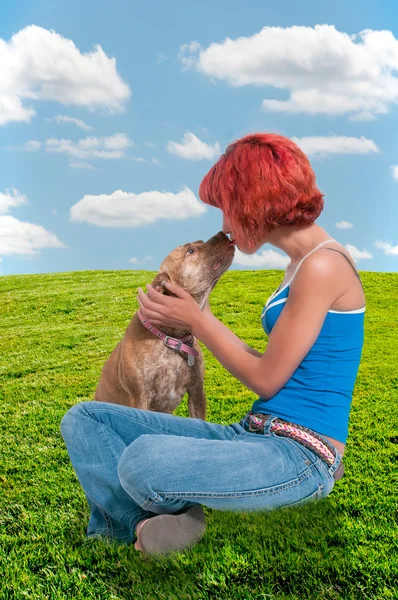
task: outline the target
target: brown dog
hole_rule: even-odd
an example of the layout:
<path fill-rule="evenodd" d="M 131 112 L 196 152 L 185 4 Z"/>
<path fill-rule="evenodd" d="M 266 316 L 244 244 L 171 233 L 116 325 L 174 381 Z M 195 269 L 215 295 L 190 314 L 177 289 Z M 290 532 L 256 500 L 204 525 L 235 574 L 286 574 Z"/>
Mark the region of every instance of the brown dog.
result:
<path fill-rule="evenodd" d="M 107 402 L 171 414 L 180 403 L 184 395 L 188 391 L 188 409 L 191 417 L 206 420 L 206 400 L 203 383 L 204 377 L 203 357 L 198 341 L 194 340 L 193 347 L 198 353 L 191 367 L 188 363 L 188 356 L 186 352 L 168 347 L 141 322 L 137 312 L 133 317 L 122 339 L 117 345 L 103 367 L 93 400 Z M 211 292 L 220 278 L 231 265 L 236 249 L 226 234 L 221 231 L 206 242 L 200 240 L 177 247 L 163 261 L 152 285 L 158 291 L 166 295 L 175 296 L 163 286 L 166 281 L 171 280 L 188 292 L 203 310 Z M 186 330 L 162 327 L 161 331 L 171 337 L 179 339 L 191 333 Z"/>

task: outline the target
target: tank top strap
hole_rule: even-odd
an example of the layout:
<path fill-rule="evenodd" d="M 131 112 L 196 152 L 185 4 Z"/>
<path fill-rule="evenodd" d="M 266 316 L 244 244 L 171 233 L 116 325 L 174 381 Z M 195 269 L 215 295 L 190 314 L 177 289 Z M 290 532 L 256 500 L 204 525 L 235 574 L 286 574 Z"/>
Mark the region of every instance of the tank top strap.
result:
<path fill-rule="evenodd" d="M 294 272 L 286 284 L 282 285 L 282 283 L 278 288 L 268 299 L 265 305 L 266 307 L 270 305 L 271 301 L 278 295 L 288 287 L 294 278 L 298 270 L 302 263 L 308 256 L 314 252 L 323 245 L 330 242 L 337 242 L 337 240 L 331 238 L 324 241 L 319 244 L 300 260 Z"/>
<path fill-rule="evenodd" d="M 334 242 L 338 243 L 338 241 L 332 238 L 325 240 L 319 244 L 315 247 L 301 259 L 296 268 L 293 274 L 287 283 L 285 287 L 287 287 L 291 283 L 304 260 L 319 248 L 325 244 L 327 243 Z"/>

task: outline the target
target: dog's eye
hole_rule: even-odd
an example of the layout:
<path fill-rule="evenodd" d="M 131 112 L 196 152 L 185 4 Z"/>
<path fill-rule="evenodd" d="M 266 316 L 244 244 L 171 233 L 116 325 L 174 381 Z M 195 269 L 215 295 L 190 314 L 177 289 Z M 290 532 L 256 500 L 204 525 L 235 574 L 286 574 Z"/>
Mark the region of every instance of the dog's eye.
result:
<path fill-rule="evenodd" d="M 187 253 L 191 254 L 195 252 L 195 249 L 191 247 L 190 246 L 187 250 Z"/>

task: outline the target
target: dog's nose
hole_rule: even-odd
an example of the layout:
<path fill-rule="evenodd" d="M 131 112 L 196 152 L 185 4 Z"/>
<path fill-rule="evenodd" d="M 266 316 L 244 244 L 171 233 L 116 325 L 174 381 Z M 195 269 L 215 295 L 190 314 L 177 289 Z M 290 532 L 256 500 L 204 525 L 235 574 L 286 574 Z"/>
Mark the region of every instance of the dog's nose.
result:
<path fill-rule="evenodd" d="M 207 243 L 210 246 L 214 244 L 216 244 L 230 242 L 230 240 L 226 234 L 222 231 L 220 231 L 217 233 L 208 240 Z"/>

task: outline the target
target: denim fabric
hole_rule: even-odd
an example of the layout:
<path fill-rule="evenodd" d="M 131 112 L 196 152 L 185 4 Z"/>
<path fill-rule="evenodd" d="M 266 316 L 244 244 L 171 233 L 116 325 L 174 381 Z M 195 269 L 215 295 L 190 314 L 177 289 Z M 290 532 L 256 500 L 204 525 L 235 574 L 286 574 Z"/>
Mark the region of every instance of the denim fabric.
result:
<path fill-rule="evenodd" d="M 274 510 L 281 507 L 301 505 L 329 495 L 335 483 L 333 474 L 341 462 L 341 454 L 336 450 L 335 462 L 329 467 L 312 451 L 294 440 L 269 431 L 275 416 L 271 415 L 266 421 L 263 435 L 246 431 L 240 422 L 224 425 L 201 420 L 95 401 L 80 402 L 71 407 L 61 420 L 60 428 L 74 470 L 86 496 L 90 509 L 90 516 L 86 534 L 88 538 L 98 535 L 116 539 L 127 544 L 135 540 L 135 527 L 140 520 L 164 513 L 180 513 L 197 503 L 219 510 L 239 511 L 258 510 Z"/>

